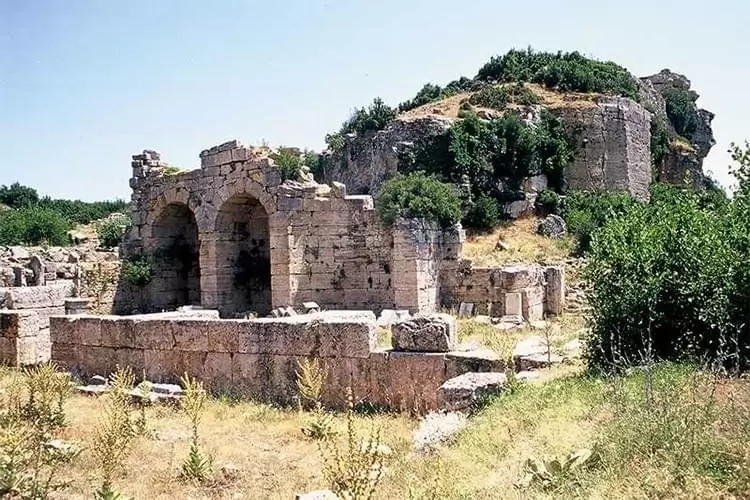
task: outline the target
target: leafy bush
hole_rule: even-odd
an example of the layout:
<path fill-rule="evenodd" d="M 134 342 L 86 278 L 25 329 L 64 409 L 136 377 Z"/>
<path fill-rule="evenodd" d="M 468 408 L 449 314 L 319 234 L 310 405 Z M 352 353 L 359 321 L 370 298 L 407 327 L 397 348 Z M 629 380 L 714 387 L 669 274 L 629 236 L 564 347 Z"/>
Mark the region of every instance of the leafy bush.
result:
<path fill-rule="evenodd" d="M 31 207 L 39 201 L 39 197 L 37 191 L 30 187 L 24 186 L 17 182 L 16 182 L 8 186 L 4 185 L 0 187 L 0 203 L 9 207 L 18 209 Z"/>
<path fill-rule="evenodd" d="M 655 167 L 659 167 L 669 152 L 670 146 L 670 136 L 666 125 L 663 120 L 656 116 L 653 116 L 650 127 L 650 144 L 652 165 Z"/>
<path fill-rule="evenodd" d="M 560 214 L 563 208 L 563 201 L 561 196 L 553 190 L 545 189 L 537 197 L 536 203 L 542 213 L 547 214 Z"/>
<path fill-rule="evenodd" d="M 564 167 L 571 161 L 574 147 L 572 139 L 560 121 L 550 113 L 543 113 L 540 122 L 533 128 L 511 114 L 492 120 L 481 120 L 475 113 L 467 113 L 465 118 L 455 123 L 446 134 L 432 137 L 417 143 L 414 150 L 399 157 L 399 164 L 405 172 L 422 171 L 435 176 L 442 181 L 457 185 L 467 185 L 470 192 L 466 199 L 482 200 L 482 207 L 469 204 L 465 208 L 467 215 L 463 222 L 471 228 L 478 223 L 483 228 L 491 220 L 481 215 L 495 210 L 489 199 L 499 203 L 516 199 L 521 191 L 523 178 L 544 172 L 555 186 L 560 184 Z"/>
<path fill-rule="evenodd" d="M 470 209 L 464 219 L 467 226 L 483 230 L 491 229 L 496 226 L 502 221 L 503 215 L 503 208 L 496 198 L 486 195 L 482 195 Z"/>
<path fill-rule="evenodd" d="M 126 227 L 130 224 L 130 218 L 124 215 L 120 215 L 116 216 L 110 217 L 100 223 L 97 228 L 97 233 L 100 244 L 104 247 L 109 248 L 117 247 L 122 241 Z"/>
<path fill-rule="evenodd" d="M 143 256 L 139 256 L 124 262 L 122 269 L 123 276 L 127 282 L 135 286 L 142 287 L 148 285 L 151 281 L 153 277 L 153 270 L 147 259 Z"/>
<path fill-rule="evenodd" d="M 398 109 L 399 112 L 405 112 L 431 102 L 441 100 L 456 94 L 470 90 L 476 87 L 476 82 L 466 77 L 462 77 L 451 82 L 443 89 L 438 85 L 430 83 L 426 84 L 417 94 L 414 98 L 399 104 Z"/>
<path fill-rule="evenodd" d="M 15 210 L 7 210 L 0 212 L 0 244 L 7 245 L 18 245 L 22 244 L 33 245 L 46 244 L 56 246 L 66 245 L 70 243 L 68 232 L 70 225 L 68 221 L 57 212 L 37 206 Z"/>
<path fill-rule="evenodd" d="M 127 203 L 122 200 L 91 202 L 86 202 L 78 200 L 53 199 L 49 197 L 44 197 L 39 200 L 37 206 L 41 208 L 45 208 L 58 213 L 73 224 L 87 224 L 95 220 L 102 219 L 113 213 L 126 211 Z"/>
<path fill-rule="evenodd" d="M 461 212 L 461 205 L 458 195 L 452 186 L 420 173 L 412 173 L 394 177 L 383 184 L 377 196 L 376 204 L 379 216 L 387 224 L 391 225 L 398 217 L 411 218 L 422 218 L 438 222 L 444 226 L 452 225 L 460 220 Z"/>
<path fill-rule="evenodd" d="M 326 141 L 329 147 L 333 150 L 339 150 L 344 144 L 344 136 L 351 133 L 361 135 L 367 132 L 381 130 L 392 120 L 396 117 L 397 111 L 385 104 L 383 100 L 379 97 L 374 99 L 372 104 L 367 108 L 356 109 L 350 118 L 343 123 L 341 128 L 337 133 L 326 135 Z"/>
<path fill-rule="evenodd" d="M 301 169 L 303 165 L 303 158 L 299 150 L 295 148 L 285 147 L 283 146 L 278 148 L 278 150 L 270 155 L 271 158 L 279 169 L 281 174 L 282 180 L 299 180 L 301 175 Z"/>
<path fill-rule="evenodd" d="M 469 98 L 469 104 L 490 108 L 503 111 L 509 104 L 531 105 L 540 103 L 539 98 L 520 82 L 512 85 L 489 85 L 484 87 Z"/>
<path fill-rule="evenodd" d="M 604 62 L 588 58 L 576 52 L 554 54 L 545 52 L 535 52 L 530 48 L 526 50 L 511 50 L 504 55 L 494 57 L 480 69 L 475 79 L 480 81 L 491 82 L 534 82 L 548 87 L 565 91 L 596 92 L 620 95 L 638 100 L 639 96 L 639 89 L 636 79 L 624 68 L 612 62 Z"/>
<path fill-rule="evenodd" d="M 663 94 L 666 104 L 666 111 L 669 118 L 676 131 L 679 135 L 690 139 L 695 132 L 699 123 L 699 119 L 693 93 L 687 90 L 673 88 L 666 90 Z"/>
<path fill-rule="evenodd" d="M 750 197 L 750 153 L 734 148 L 733 156 L 739 165 L 736 171 L 740 186 L 733 200 L 722 210 L 701 206 L 701 198 L 688 190 L 675 190 L 656 198 L 651 204 L 633 206 L 622 217 L 610 219 L 593 240 L 586 273 L 591 287 L 589 299 L 593 309 L 589 355 L 592 368 L 606 369 L 639 362 L 645 353 L 656 359 L 679 359 L 687 357 L 733 369 L 747 369 L 750 365 L 750 327 L 747 316 L 750 305 Z"/>
<path fill-rule="evenodd" d="M 609 221 L 624 215 L 637 203 L 628 193 L 620 192 L 601 192 L 575 191 L 568 194 L 562 209 L 561 214 L 565 220 L 568 232 L 578 238 L 578 253 L 583 254 L 589 250 L 594 233 Z"/>

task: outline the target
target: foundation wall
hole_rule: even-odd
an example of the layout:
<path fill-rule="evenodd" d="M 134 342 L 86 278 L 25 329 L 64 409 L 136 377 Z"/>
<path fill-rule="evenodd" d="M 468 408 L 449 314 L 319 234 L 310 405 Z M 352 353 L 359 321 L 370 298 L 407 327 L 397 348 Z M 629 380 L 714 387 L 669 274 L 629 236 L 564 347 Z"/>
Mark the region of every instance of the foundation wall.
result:
<path fill-rule="evenodd" d="M 144 373 L 148 380 L 177 383 L 184 372 L 201 380 L 214 392 L 231 392 L 246 397 L 285 404 L 295 403 L 298 392 L 296 382 L 297 363 L 306 358 L 319 358 L 328 369 L 322 401 L 328 406 L 342 408 L 346 403 L 346 388 L 351 387 L 355 401 L 419 412 L 437 408 L 437 390 L 445 380 L 469 370 L 500 369 L 496 361 L 472 358 L 468 353 L 417 353 L 397 352 L 376 347 L 375 318 L 373 312 L 337 311 L 286 318 L 268 318 L 249 320 L 227 320 L 200 318 L 180 318 L 158 315 L 120 316 L 67 316 L 51 318 L 52 360 L 77 374 L 86 376 L 111 373 L 118 366 L 129 366 L 137 376 Z"/>

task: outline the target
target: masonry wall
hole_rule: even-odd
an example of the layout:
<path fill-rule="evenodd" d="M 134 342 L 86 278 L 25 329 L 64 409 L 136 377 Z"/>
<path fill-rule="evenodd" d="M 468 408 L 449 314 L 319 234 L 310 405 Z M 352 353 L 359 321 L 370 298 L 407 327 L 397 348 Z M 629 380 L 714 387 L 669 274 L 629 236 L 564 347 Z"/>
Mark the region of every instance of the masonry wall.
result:
<path fill-rule="evenodd" d="M 54 285 L 0 288 L 0 349 L 0 363 L 15 366 L 26 365 L 48 360 L 50 356 L 49 321 L 50 316 L 65 314 L 65 299 L 73 295 L 73 286 L 71 282 L 63 282 Z"/>
<path fill-rule="evenodd" d="M 239 317 L 251 311 L 265 316 L 273 308 L 314 301 L 326 309 L 360 309 L 407 308 L 413 311 L 434 311 L 439 303 L 439 278 L 444 260 L 454 260 L 461 238 L 432 225 L 386 227 L 377 219 L 371 195 L 348 196 L 344 184 L 320 185 L 308 179 L 303 182 L 283 182 L 279 171 L 264 148 L 247 148 L 234 141 L 201 152 L 201 169 L 170 175 L 158 154 L 149 150 L 133 157 L 133 218 L 133 225 L 127 232 L 123 248 L 126 256 L 146 255 L 155 271 L 153 281 L 141 291 L 140 312 L 172 310 L 181 305 L 198 305 L 219 310 L 223 317 Z M 186 235 L 181 258 L 169 265 L 163 259 L 178 236 Z M 131 287 L 120 285 L 123 299 L 116 302 L 115 313 L 132 313 Z"/>
<path fill-rule="evenodd" d="M 565 298 L 564 273 L 561 267 L 552 266 L 545 268 L 530 266 L 474 267 L 471 260 L 460 260 L 456 269 L 452 269 L 441 276 L 441 301 L 443 306 L 452 309 L 457 309 L 461 302 L 474 304 L 474 314 L 489 314 L 496 317 L 521 315 L 526 321 L 537 321 L 543 319 L 545 315 L 557 315 L 563 313 Z"/>
<path fill-rule="evenodd" d="M 500 362 L 494 359 L 474 358 L 467 352 L 445 353 L 417 353 L 397 352 L 376 347 L 375 315 L 369 311 L 338 311 L 285 318 L 268 318 L 249 320 L 227 320 L 196 318 L 175 318 L 168 315 L 104 316 L 67 316 L 51 318 L 52 360 L 79 375 L 108 374 L 118 366 L 128 366 L 137 374 L 143 373 L 151 381 L 178 382 L 181 375 L 186 373 L 201 380 L 213 391 L 227 391 L 267 401 L 292 404 L 297 396 L 296 377 L 298 362 L 311 357 L 320 359 L 328 369 L 323 398 L 326 406 L 341 407 L 345 406 L 346 388 L 351 386 L 355 400 L 407 410 L 422 411 L 437 408 L 437 390 L 444 381 L 467 371 L 502 370 Z"/>

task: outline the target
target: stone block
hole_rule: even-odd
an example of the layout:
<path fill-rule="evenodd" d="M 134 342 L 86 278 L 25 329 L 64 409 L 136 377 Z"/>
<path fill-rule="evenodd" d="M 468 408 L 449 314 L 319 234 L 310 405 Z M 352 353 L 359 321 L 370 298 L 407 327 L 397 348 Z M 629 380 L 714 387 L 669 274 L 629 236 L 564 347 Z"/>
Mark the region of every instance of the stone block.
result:
<path fill-rule="evenodd" d="M 77 317 L 56 316 L 49 318 L 49 327 L 50 339 L 53 344 L 57 343 L 66 344 L 74 344 L 78 343 L 78 340 L 76 328 Z"/>
<path fill-rule="evenodd" d="M 459 305 L 459 309 L 458 313 L 459 317 L 469 317 L 473 314 L 474 310 L 474 303 L 468 302 L 461 302 Z"/>
<path fill-rule="evenodd" d="M 233 365 L 232 354 L 227 352 L 209 352 L 206 356 L 204 368 L 204 382 L 207 388 L 213 391 L 226 391 L 231 390 L 233 386 L 232 381 L 232 375 Z"/>
<path fill-rule="evenodd" d="M 239 344 L 240 332 L 247 328 L 247 322 L 243 320 L 225 320 L 221 321 L 212 321 L 208 322 L 208 342 L 207 349 L 210 352 L 223 353 L 234 353 L 239 352 Z"/>
<path fill-rule="evenodd" d="M 544 272 L 546 285 L 545 290 L 544 310 L 547 314 L 554 315 L 559 315 L 563 313 L 565 305 L 565 288 L 564 269 L 558 265 L 545 268 Z"/>
<path fill-rule="evenodd" d="M 59 307 L 64 306 L 64 302 L 67 297 L 72 296 L 72 284 L 54 284 L 56 285 L 10 288 L 6 289 L 5 298 L 5 306 L 9 309 L 24 309 L 54 307 Z"/>
<path fill-rule="evenodd" d="M 446 314 L 433 314 L 429 315 L 419 315 L 411 319 L 392 325 L 392 345 L 394 350 L 399 351 L 424 352 L 447 352 L 453 350 L 457 344 L 457 327 L 455 318 Z"/>
<path fill-rule="evenodd" d="M 78 343 L 85 346 L 102 346 L 101 320 L 97 317 L 81 317 L 74 323 L 76 332 L 75 339 L 76 337 Z"/>
<path fill-rule="evenodd" d="M 446 378 L 452 378 L 470 372 L 503 372 L 505 369 L 505 363 L 497 353 L 487 348 L 478 348 L 465 351 L 453 351 L 446 354 Z"/>
<path fill-rule="evenodd" d="M 522 309 L 523 317 L 528 321 L 538 321 L 544 319 L 544 289 L 540 286 L 536 286 L 525 289 L 521 291 L 522 301 Z"/>
<path fill-rule="evenodd" d="M 103 317 L 101 320 L 101 346 L 121 348 L 134 348 L 136 345 L 136 324 L 137 320 L 125 317 Z"/>
<path fill-rule="evenodd" d="M 94 375 L 94 374 L 107 376 L 115 371 L 117 367 L 117 352 L 115 348 L 96 346 L 77 346 L 77 368 L 82 374 L 89 375 Z"/>
<path fill-rule="evenodd" d="M 515 316 L 522 317 L 522 294 L 519 292 L 510 292 L 504 294 L 504 297 L 502 316 Z"/>
<path fill-rule="evenodd" d="M 173 383 L 178 383 L 180 378 L 184 373 L 185 364 L 183 358 L 184 352 L 171 350 L 144 349 L 144 365 L 145 375 L 147 379 L 154 382 Z"/>
<path fill-rule="evenodd" d="M 441 411 L 459 411 L 468 409 L 487 397 L 500 393 L 504 390 L 507 380 L 505 374 L 493 372 L 479 373 L 469 372 L 446 381 L 440 386 L 438 394 L 438 406 Z"/>
<path fill-rule="evenodd" d="M 407 410 L 422 413 L 437 407 L 437 391 L 445 380 L 446 366 L 444 354 L 399 352 L 389 351 L 387 357 L 387 390 L 391 405 L 396 409 Z"/>
<path fill-rule="evenodd" d="M 174 320 L 172 323 L 172 333 L 175 344 L 175 349 L 185 351 L 208 352 L 208 334 L 210 321 L 198 319 L 187 319 L 185 320 Z"/>
<path fill-rule="evenodd" d="M 67 343 L 53 342 L 51 348 L 51 361 L 58 365 L 62 369 L 77 372 L 79 363 L 78 358 L 78 348 L 76 345 Z"/>
<path fill-rule="evenodd" d="M 144 350 L 131 348 L 117 348 L 115 353 L 117 365 L 123 368 L 127 367 L 131 368 L 136 377 L 140 377 L 145 369 L 145 357 Z"/>
<path fill-rule="evenodd" d="M 135 347 L 140 349 L 153 350 L 171 350 L 175 348 L 175 341 L 172 330 L 172 320 L 166 319 L 148 319 L 139 321 L 135 323 Z"/>
<path fill-rule="evenodd" d="M 517 291 L 535 284 L 538 280 L 537 274 L 535 269 L 530 267 L 516 266 L 510 266 L 501 269 L 500 276 L 500 288 L 507 292 Z"/>
<path fill-rule="evenodd" d="M 42 326 L 37 312 L 32 310 L 24 310 L 20 311 L 6 311 L 0 312 L 0 337 L 19 337 L 36 336 L 39 332 Z"/>
<path fill-rule="evenodd" d="M 243 395 L 247 397 L 260 397 L 263 381 L 270 375 L 266 369 L 268 363 L 263 363 L 264 355 L 256 354 L 237 353 L 232 356 L 231 374 L 233 387 Z"/>

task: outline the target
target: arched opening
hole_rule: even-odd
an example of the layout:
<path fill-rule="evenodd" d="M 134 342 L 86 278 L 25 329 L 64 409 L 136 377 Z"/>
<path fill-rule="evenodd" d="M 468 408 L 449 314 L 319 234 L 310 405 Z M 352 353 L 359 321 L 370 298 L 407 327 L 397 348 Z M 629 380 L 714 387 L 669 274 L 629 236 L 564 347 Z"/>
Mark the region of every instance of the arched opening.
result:
<path fill-rule="evenodd" d="M 149 251 L 152 263 L 153 273 L 151 300 L 152 307 L 158 310 L 172 310 L 184 305 L 199 305 L 201 300 L 200 283 L 199 248 L 198 230 L 194 215 L 186 205 L 179 203 L 174 203 L 166 206 L 152 226 L 152 237 Z"/>
<path fill-rule="evenodd" d="M 257 199 L 249 195 L 243 194 L 234 196 L 225 202 L 219 211 L 215 228 L 216 246 L 216 265 L 218 304 L 221 315 L 225 317 L 234 317 L 251 313 L 266 315 L 271 311 L 271 272 L 268 215 L 265 209 Z"/>

